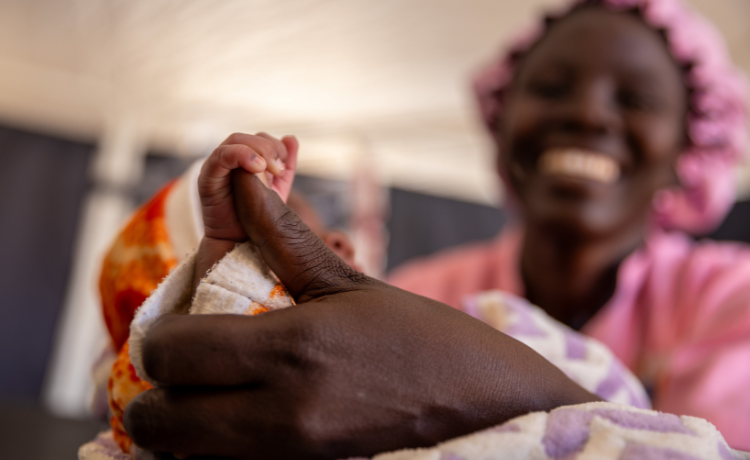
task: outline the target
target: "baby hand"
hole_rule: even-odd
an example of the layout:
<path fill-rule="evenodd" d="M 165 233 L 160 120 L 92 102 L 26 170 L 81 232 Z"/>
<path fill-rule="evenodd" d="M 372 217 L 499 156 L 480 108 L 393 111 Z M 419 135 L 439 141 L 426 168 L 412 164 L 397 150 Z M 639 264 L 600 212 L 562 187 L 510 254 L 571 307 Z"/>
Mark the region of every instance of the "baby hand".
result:
<path fill-rule="evenodd" d="M 265 133 L 254 135 L 234 133 L 215 149 L 205 162 L 198 178 L 198 187 L 201 203 L 205 237 L 240 242 L 248 238 L 237 217 L 231 181 L 231 170 L 241 168 L 252 173 L 264 173 L 267 185 L 279 194 L 285 203 L 290 192 L 295 173 L 298 147 L 298 142 L 294 136 L 286 136 L 279 140 Z"/>
<path fill-rule="evenodd" d="M 194 278 L 194 290 L 200 280 L 211 267 L 227 253 L 233 249 L 235 244 L 247 239 L 246 233 L 240 223 L 236 210 L 231 177 L 232 170 L 240 168 L 252 173 L 262 174 L 266 184 L 286 202 L 292 187 L 297 162 L 298 142 L 294 136 L 286 136 L 279 140 L 265 133 L 254 135 L 234 133 L 218 146 L 203 164 L 198 180 L 198 186 L 205 232 L 197 254 Z"/>

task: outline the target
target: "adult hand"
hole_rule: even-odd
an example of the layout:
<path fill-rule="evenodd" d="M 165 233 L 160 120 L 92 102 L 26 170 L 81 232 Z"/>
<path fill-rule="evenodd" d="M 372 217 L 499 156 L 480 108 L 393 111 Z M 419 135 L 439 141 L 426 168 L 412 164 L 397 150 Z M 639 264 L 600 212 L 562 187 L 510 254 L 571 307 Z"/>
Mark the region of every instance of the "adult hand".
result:
<path fill-rule="evenodd" d="M 368 456 L 393 449 L 433 445 L 444 440 L 492 426 L 524 413 L 597 400 L 534 351 L 479 321 L 444 304 L 403 291 L 356 272 L 340 260 L 289 209 L 254 176 L 238 169 L 232 176 L 241 224 L 268 264 L 285 285 L 299 305 L 253 317 L 227 315 L 205 316 L 167 315 L 158 320 L 144 341 L 144 365 L 159 387 L 145 392 L 132 401 L 125 412 L 125 428 L 138 446 L 151 451 L 239 458 L 286 459 L 320 459 Z"/>

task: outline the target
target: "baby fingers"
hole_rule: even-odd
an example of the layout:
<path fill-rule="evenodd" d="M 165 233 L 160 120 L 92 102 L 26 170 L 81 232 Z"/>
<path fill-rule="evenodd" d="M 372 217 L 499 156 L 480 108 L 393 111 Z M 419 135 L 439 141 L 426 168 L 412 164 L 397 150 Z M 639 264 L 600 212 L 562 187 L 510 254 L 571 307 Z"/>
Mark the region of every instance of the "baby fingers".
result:
<path fill-rule="evenodd" d="M 233 169 L 242 168 L 252 173 L 259 173 L 266 170 L 267 164 L 264 157 L 246 145 L 240 144 L 220 144 L 205 161 L 199 179 L 199 184 L 209 188 L 220 187 L 228 185 L 229 181 L 229 175 Z"/>
<path fill-rule="evenodd" d="M 221 145 L 241 145 L 249 148 L 253 153 L 262 157 L 266 164 L 266 170 L 276 176 L 281 175 L 285 168 L 285 161 L 288 155 L 286 147 L 281 141 L 265 133 L 259 133 L 255 135 L 240 133 L 233 133 Z M 249 172 L 259 172 L 250 169 Z"/>

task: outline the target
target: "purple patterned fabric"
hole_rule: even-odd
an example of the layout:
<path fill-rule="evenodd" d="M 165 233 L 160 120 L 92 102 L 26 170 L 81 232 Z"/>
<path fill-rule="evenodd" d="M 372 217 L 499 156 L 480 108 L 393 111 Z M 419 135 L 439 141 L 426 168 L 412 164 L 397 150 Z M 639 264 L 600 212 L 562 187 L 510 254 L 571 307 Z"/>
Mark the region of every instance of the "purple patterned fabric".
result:
<path fill-rule="evenodd" d="M 595 409 L 591 412 L 596 415 L 606 419 L 624 428 L 653 431 L 663 433 L 679 433 L 683 434 L 694 435 L 692 431 L 685 427 L 678 416 L 670 414 L 654 412 L 646 414 L 624 410 L 606 409 Z"/>
<path fill-rule="evenodd" d="M 722 460 L 737 460 L 735 456 L 731 453 L 725 442 L 722 439 L 717 442 L 718 453 Z"/>
<path fill-rule="evenodd" d="M 625 379 L 625 368 L 618 360 L 612 360 L 608 373 L 604 380 L 601 381 L 593 393 L 606 400 L 610 400 L 618 391 L 623 390 L 628 394 L 629 404 L 635 407 L 644 408 L 649 408 L 652 406 L 646 396 L 639 395 L 634 392 L 630 385 L 628 385 Z"/>
<path fill-rule="evenodd" d="M 465 460 L 464 457 L 461 457 L 455 454 L 448 452 L 441 454 L 440 459 L 441 460 Z"/>
<path fill-rule="evenodd" d="M 622 368 L 618 366 L 616 361 L 611 362 L 607 377 L 598 385 L 594 393 L 604 399 L 609 399 L 617 393 L 625 384 Z"/>
<path fill-rule="evenodd" d="M 618 361 L 606 347 L 592 339 L 570 329 L 551 318 L 542 310 L 530 304 L 527 300 L 505 292 L 490 291 L 464 299 L 464 308 L 467 313 L 498 328 L 502 332 L 526 344 L 565 373 L 569 377 L 587 390 L 607 400 L 643 408 L 651 408 L 648 396 L 638 380 Z"/>
<path fill-rule="evenodd" d="M 563 408 L 550 413 L 548 417 L 542 442 L 546 455 L 553 459 L 562 459 L 578 452 L 583 448 L 589 437 L 589 425 L 594 416 L 593 413 L 572 408 Z"/>
<path fill-rule="evenodd" d="M 507 334 L 514 337 L 519 336 L 529 336 L 542 337 L 547 335 L 543 330 L 539 328 L 532 318 L 530 309 L 525 301 L 521 301 L 511 296 L 505 296 L 504 299 L 507 307 L 517 318 L 515 323 L 507 327 L 504 331 Z"/>
<path fill-rule="evenodd" d="M 673 449 L 650 446 L 632 442 L 628 442 L 625 448 L 621 454 L 618 460 L 701 460 L 700 457 L 696 457 Z"/>
<path fill-rule="evenodd" d="M 589 440 L 590 424 L 593 418 L 597 416 L 607 420 L 623 428 L 656 432 L 661 433 L 675 433 L 695 435 L 692 431 L 685 427 L 678 416 L 656 412 L 644 413 L 626 409 L 595 409 L 588 411 L 572 408 L 559 409 L 551 412 L 548 417 L 542 442 L 546 454 L 553 459 L 563 459 L 581 451 Z M 635 446 L 632 455 L 642 451 Z M 651 457 L 627 457 L 631 458 L 653 458 Z M 678 460 L 684 457 L 673 457 Z"/>
<path fill-rule="evenodd" d="M 374 460 L 398 459 L 405 460 L 429 459 L 442 460 L 475 460 L 512 457 L 521 460 L 538 459 L 542 457 L 554 460 L 577 460 L 584 452 L 587 458 L 609 460 L 705 460 L 718 458 L 722 460 L 750 460 L 750 454 L 731 450 L 716 429 L 708 423 L 689 423 L 690 417 L 684 417 L 633 408 L 625 405 L 605 402 L 597 402 L 559 408 L 547 413 L 535 413 L 522 416 L 503 425 L 452 440 L 427 449 L 409 449 L 377 455 Z M 538 429 L 540 423 L 544 423 L 544 432 L 540 440 Z M 692 430 L 686 427 L 685 423 L 691 424 Z M 498 437 L 497 432 L 507 433 Z M 365 460 L 358 458 L 349 460 Z"/>
<path fill-rule="evenodd" d="M 107 458 L 110 460 L 131 460 L 130 455 L 123 453 L 112 437 L 112 431 L 107 431 L 105 432 L 99 433 L 95 439 L 89 443 L 82 446 L 79 450 L 79 458 L 82 460 L 89 460 L 90 458 L 94 458 L 98 459 Z"/>
<path fill-rule="evenodd" d="M 582 335 L 569 332 L 566 331 L 565 335 L 566 357 L 569 359 L 582 360 L 586 358 L 586 339 Z"/>
<path fill-rule="evenodd" d="M 475 296 L 469 296 L 463 299 L 461 311 L 468 314 L 476 319 L 482 320 L 478 304 L 478 297 L 474 295 Z"/>

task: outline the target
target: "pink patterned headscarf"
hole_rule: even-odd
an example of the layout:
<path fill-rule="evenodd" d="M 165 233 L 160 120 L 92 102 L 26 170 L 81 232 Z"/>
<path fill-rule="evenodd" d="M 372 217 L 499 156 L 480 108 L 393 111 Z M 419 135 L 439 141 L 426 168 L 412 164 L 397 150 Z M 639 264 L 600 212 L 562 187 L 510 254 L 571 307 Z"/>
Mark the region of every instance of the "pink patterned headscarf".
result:
<path fill-rule="evenodd" d="M 616 11 L 636 11 L 647 24 L 664 34 L 672 55 L 684 69 L 691 96 L 688 129 L 690 144 L 678 160 L 677 171 L 682 187 L 659 191 L 654 201 L 654 220 L 664 229 L 678 229 L 695 234 L 707 233 L 720 224 L 733 204 L 735 196 L 733 168 L 745 153 L 748 145 L 747 121 L 747 84 L 744 74 L 733 65 L 721 35 L 708 21 L 678 0 L 574 0 L 565 8 L 550 18 L 561 18 L 583 5 L 597 5 Z M 546 32 L 546 24 L 540 24 L 518 37 L 499 59 L 483 69 L 474 80 L 474 88 L 485 123 L 499 144 L 496 126 L 503 115 L 502 96 L 511 83 L 520 59 Z"/>

